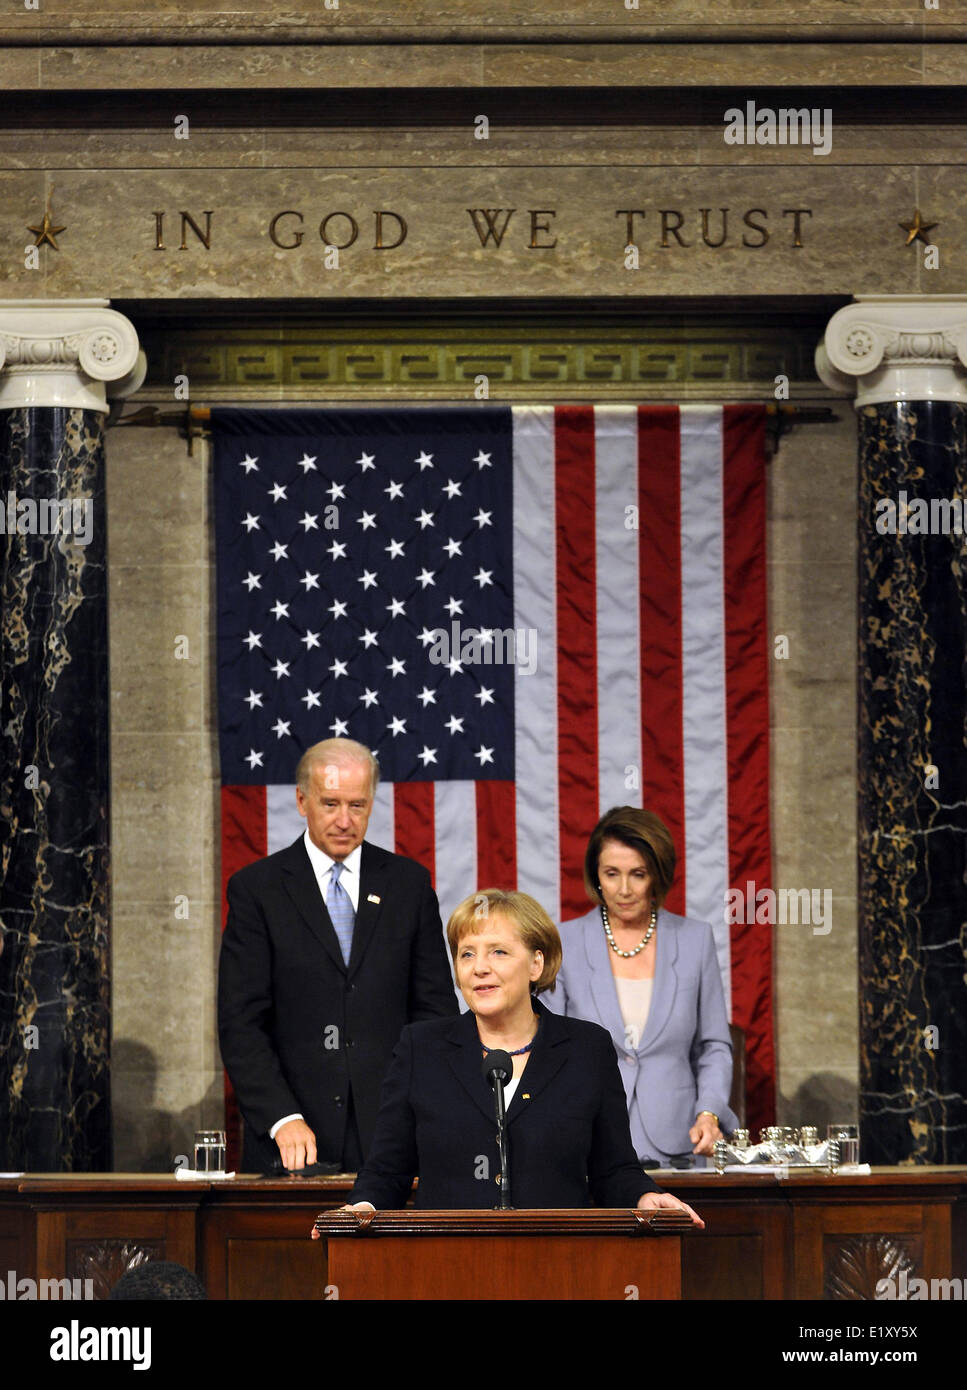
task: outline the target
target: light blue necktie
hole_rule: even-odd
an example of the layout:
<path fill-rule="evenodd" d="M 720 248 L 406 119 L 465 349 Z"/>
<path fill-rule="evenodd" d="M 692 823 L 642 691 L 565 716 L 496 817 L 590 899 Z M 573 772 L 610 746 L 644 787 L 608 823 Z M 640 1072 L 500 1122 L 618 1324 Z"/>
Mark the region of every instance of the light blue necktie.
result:
<path fill-rule="evenodd" d="M 344 867 L 343 862 L 333 862 L 329 887 L 326 898 L 326 905 L 337 936 L 344 961 L 348 965 L 351 948 L 355 914 L 350 897 L 339 881 L 339 877 Z"/>

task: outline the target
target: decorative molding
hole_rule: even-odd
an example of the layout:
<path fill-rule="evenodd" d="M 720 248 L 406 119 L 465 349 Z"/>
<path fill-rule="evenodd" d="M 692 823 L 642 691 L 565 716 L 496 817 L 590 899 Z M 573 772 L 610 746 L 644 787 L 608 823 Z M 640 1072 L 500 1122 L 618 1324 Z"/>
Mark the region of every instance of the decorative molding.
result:
<path fill-rule="evenodd" d="M 912 1277 L 915 1273 L 915 1265 L 907 1246 L 908 1237 L 864 1234 L 846 1238 L 827 1236 L 824 1242 L 824 1298 L 835 1300 L 857 1300 L 874 1301 L 877 1297 L 877 1286 L 882 1280 L 891 1279 L 898 1283 L 901 1272 Z"/>
<path fill-rule="evenodd" d="M 109 308 L 109 300 L 0 300 L 0 410 L 21 407 L 62 407 L 86 409 L 106 413 L 108 393 L 113 398 L 127 395 L 138 389 L 146 376 L 147 364 L 133 324 L 121 314 Z"/>
<path fill-rule="evenodd" d="M 863 296 L 834 314 L 816 351 L 816 370 L 821 380 L 839 395 L 855 394 L 856 407 L 894 401 L 940 400 L 967 403 L 967 294 L 940 298 L 928 296 Z"/>
<path fill-rule="evenodd" d="M 148 377 L 136 402 L 175 405 L 176 378 L 186 377 L 190 400 L 218 403 L 282 400 L 319 402 L 400 399 L 474 401 L 478 378 L 486 376 L 490 401 L 619 401 L 772 398 L 779 374 L 789 378 L 791 396 L 825 397 L 827 392 L 814 376 L 811 350 L 815 331 L 792 325 L 731 324 L 709 314 L 702 324 L 676 326 L 597 322 L 577 305 L 570 316 L 541 324 L 507 321 L 482 326 L 480 319 L 398 325 L 319 322 L 246 329 L 229 322 L 220 328 L 157 322 L 141 330 L 150 364 Z"/>
<path fill-rule="evenodd" d="M 92 1280 L 95 1299 L 107 1299 L 112 1288 L 127 1271 L 151 1261 L 164 1260 L 164 1242 L 160 1240 L 131 1240 L 112 1238 L 102 1238 L 88 1241 L 74 1240 L 68 1242 L 68 1261 L 70 1274 L 75 1278 Z"/>

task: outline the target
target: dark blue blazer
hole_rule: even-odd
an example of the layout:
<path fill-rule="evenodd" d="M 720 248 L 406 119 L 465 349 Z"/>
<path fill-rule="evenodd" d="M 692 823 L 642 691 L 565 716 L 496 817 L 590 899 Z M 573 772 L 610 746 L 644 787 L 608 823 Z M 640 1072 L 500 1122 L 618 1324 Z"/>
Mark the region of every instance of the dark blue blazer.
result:
<path fill-rule="evenodd" d="M 428 1209 L 488 1209 L 497 1205 L 499 1168 L 493 1095 L 482 1075 L 482 1050 L 473 1013 L 454 1019 L 437 1019 L 404 1027 L 384 1083 L 373 1142 L 350 1201 L 370 1200 L 377 1209 L 401 1208 L 407 1201 L 415 1174 L 420 1177 L 415 1206 Z M 540 1025 L 531 1054 L 506 1115 L 512 1203 L 516 1208 L 577 1208 L 595 1203 L 605 1207 L 635 1207 L 643 1193 L 660 1190 L 642 1171 L 632 1146 L 625 1098 L 611 1036 L 597 1024 L 554 1015 L 535 999 Z"/>

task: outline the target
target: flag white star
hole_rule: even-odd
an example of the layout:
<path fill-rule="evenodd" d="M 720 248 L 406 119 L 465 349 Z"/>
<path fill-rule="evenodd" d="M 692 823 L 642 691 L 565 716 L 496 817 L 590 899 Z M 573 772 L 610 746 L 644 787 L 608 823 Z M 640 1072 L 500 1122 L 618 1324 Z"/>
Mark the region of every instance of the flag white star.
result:
<path fill-rule="evenodd" d="M 344 737 L 348 735 L 348 724 L 343 720 L 337 717 L 329 727 L 333 734 L 338 737 Z"/>
<path fill-rule="evenodd" d="M 478 640 L 483 644 L 489 644 L 493 642 L 494 638 L 493 630 L 482 628 L 477 632 Z"/>
<path fill-rule="evenodd" d="M 491 467 L 492 465 L 490 453 L 486 453 L 481 450 L 474 456 L 474 460 L 478 465 L 478 470 L 481 470 L 485 467 Z"/>
<path fill-rule="evenodd" d="M 307 571 L 300 581 L 306 588 L 306 592 L 313 588 L 319 588 L 318 581 L 319 577 L 318 573 L 312 573 Z"/>
<path fill-rule="evenodd" d="M 428 585 L 435 585 L 435 578 L 431 572 L 424 568 L 416 577 L 424 590 Z"/>
<path fill-rule="evenodd" d="M 345 489 L 343 485 L 333 482 L 327 490 L 326 490 L 334 502 L 335 500 L 345 498 Z"/>
<path fill-rule="evenodd" d="M 261 588 L 260 576 L 255 574 L 250 571 L 246 577 L 242 582 L 246 585 L 250 594 L 256 588 Z"/>
<path fill-rule="evenodd" d="M 443 548 L 451 559 L 456 555 L 462 554 L 461 543 L 452 538 L 450 538 Z"/>
<path fill-rule="evenodd" d="M 371 469 L 375 469 L 375 456 L 363 452 L 360 458 L 356 460 L 356 463 L 361 466 L 363 473 Z"/>
<path fill-rule="evenodd" d="M 364 511 L 361 516 L 357 520 L 357 524 L 362 525 L 364 531 L 376 527 L 376 514 Z"/>
<path fill-rule="evenodd" d="M 306 695 L 301 698 L 301 702 L 305 703 L 307 707 L 307 711 L 312 708 L 321 706 L 319 693 L 307 689 Z"/>
<path fill-rule="evenodd" d="M 278 503 L 281 500 L 287 500 L 286 488 L 277 482 L 272 488 L 268 490 L 270 496 L 272 496 L 274 502 Z"/>
<path fill-rule="evenodd" d="M 405 674 L 405 664 L 401 659 L 393 657 L 386 668 L 394 678 L 398 675 Z"/>
<path fill-rule="evenodd" d="M 451 716 L 444 726 L 448 728 L 451 735 L 464 732 L 464 719 L 461 717 Z"/>
<path fill-rule="evenodd" d="M 358 697 L 368 709 L 379 702 L 376 692 L 368 688 Z"/>
<path fill-rule="evenodd" d="M 277 541 L 270 549 L 269 553 L 271 554 L 276 562 L 284 558 L 288 558 L 287 553 L 288 547 Z"/>
<path fill-rule="evenodd" d="M 246 455 L 244 459 L 240 461 L 240 466 L 244 467 L 247 475 L 252 471 L 258 471 L 257 462 L 257 456 Z"/>
<path fill-rule="evenodd" d="M 377 635 L 375 631 L 367 630 L 357 639 L 363 643 L 367 649 L 377 645 Z"/>
<path fill-rule="evenodd" d="M 415 518 L 422 530 L 429 526 L 433 526 L 435 523 L 432 514 L 424 509 Z"/>
<path fill-rule="evenodd" d="M 277 620 L 289 616 L 289 605 L 278 600 L 268 611 L 272 612 Z"/>
<path fill-rule="evenodd" d="M 449 600 L 443 607 L 449 612 L 451 618 L 458 614 L 462 614 L 463 610 L 462 601 L 457 600 L 452 594 Z"/>
<path fill-rule="evenodd" d="M 425 686 L 417 697 L 422 702 L 424 709 L 431 703 L 436 704 L 436 693 Z"/>
<path fill-rule="evenodd" d="M 334 619 L 347 616 L 347 602 L 336 599 L 327 609 L 333 614 Z"/>
<path fill-rule="evenodd" d="M 492 571 L 488 571 L 481 568 L 473 577 L 480 587 L 482 588 L 488 585 L 492 585 Z"/>
<path fill-rule="evenodd" d="M 307 630 L 305 634 L 300 640 L 306 645 L 307 651 L 320 646 L 319 637 L 318 633 Z"/>
<path fill-rule="evenodd" d="M 493 763 L 493 749 L 489 749 L 481 745 L 481 748 L 475 752 L 474 756 L 480 760 L 481 766 L 487 763 Z"/>
<path fill-rule="evenodd" d="M 306 511 L 299 523 L 303 526 L 307 534 L 310 529 L 318 529 L 317 520 L 317 514 L 313 515 Z"/>
<path fill-rule="evenodd" d="M 315 461 L 317 456 L 310 456 L 305 452 L 303 456 L 298 462 L 297 466 L 301 467 L 306 476 L 309 470 L 316 471 L 316 466 Z"/>
<path fill-rule="evenodd" d="M 255 766 L 263 766 L 263 753 L 252 749 L 244 760 L 250 764 L 250 768 L 254 770 Z"/>
<path fill-rule="evenodd" d="M 383 490 L 389 495 L 389 500 L 396 500 L 403 496 L 403 486 L 399 483 L 391 481 L 388 487 Z"/>
<path fill-rule="evenodd" d="M 414 461 L 419 463 L 421 472 L 428 468 L 433 467 L 433 456 L 422 450 L 419 455 Z"/>
<path fill-rule="evenodd" d="M 272 727 L 276 735 L 278 739 L 285 735 L 290 735 L 290 725 L 291 721 L 283 721 L 280 717 Z"/>
<path fill-rule="evenodd" d="M 261 694 L 251 690 L 248 695 L 243 701 L 249 705 L 250 711 L 257 707 L 262 707 L 263 703 Z"/>
<path fill-rule="evenodd" d="M 357 582 L 361 583 L 366 590 L 376 586 L 376 576 L 375 572 L 368 571 L 364 571 L 362 576 L 358 578 Z"/>
<path fill-rule="evenodd" d="M 451 500 L 456 496 L 462 496 L 461 485 L 453 479 L 449 479 L 447 483 L 442 490 L 447 493 L 449 499 Z"/>
<path fill-rule="evenodd" d="M 405 616 L 405 604 L 400 600 L 393 598 L 386 607 L 392 617 Z"/>
<path fill-rule="evenodd" d="M 404 554 L 404 547 L 403 543 L 396 540 L 391 540 L 389 545 L 385 549 L 389 554 L 391 559 L 396 559 Z"/>
<path fill-rule="evenodd" d="M 346 544 L 334 541 L 327 549 L 333 560 L 346 557 Z"/>
<path fill-rule="evenodd" d="M 289 675 L 289 663 L 281 661 L 281 659 L 277 659 L 272 669 L 277 679 Z"/>
<path fill-rule="evenodd" d="M 393 737 L 405 732 L 405 721 L 398 717 L 393 717 L 391 723 L 386 725 L 387 729 L 392 733 Z"/>
<path fill-rule="evenodd" d="M 245 527 L 249 535 L 253 529 L 257 529 L 259 524 L 259 517 L 248 512 L 241 524 Z"/>
<path fill-rule="evenodd" d="M 335 679 L 348 675 L 348 667 L 346 663 L 337 657 L 329 668 Z"/>
<path fill-rule="evenodd" d="M 418 640 L 420 640 L 424 647 L 431 645 L 438 640 L 438 632 L 442 630 L 432 630 L 425 627 L 418 636 Z"/>
<path fill-rule="evenodd" d="M 428 766 L 431 762 L 436 764 L 436 749 L 431 749 L 425 745 L 419 756 L 423 762 L 424 767 Z"/>
<path fill-rule="evenodd" d="M 473 518 L 477 523 L 479 527 L 492 525 L 491 517 L 493 512 L 485 511 L 480 508 Z"/>
<path fill-rule="evenodd" d="M 250 630 L 246 638 L 242 640 L 248 645 L 249 651 L 252 651 L 257 646 L 261 646 L 261 634 L 257 634 Z"/>
<path fill-rule="evenodd" d="M 481 707 L 489 703 L 494 703 L 493 696 L 493 692 L 492 688 L 482 687 L 480 691 L 476 693 L 474 697 L 481 701 Z"/>
<path fill-rule="evenodd" d="M 461 661 L 455 656 L 445 663 L 451 677 L 462 673 L 463 669 Z"/>

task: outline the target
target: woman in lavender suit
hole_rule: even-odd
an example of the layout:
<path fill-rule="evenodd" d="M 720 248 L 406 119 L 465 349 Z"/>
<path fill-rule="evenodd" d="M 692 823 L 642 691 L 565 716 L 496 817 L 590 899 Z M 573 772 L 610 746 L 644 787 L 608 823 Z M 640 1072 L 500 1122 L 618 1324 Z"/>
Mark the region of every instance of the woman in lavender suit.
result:
<path fill-rule="evenodd" d="M 709 1155 L 716 1140 L 737 1127 L 738 1120 L 728 1106 L 732 1075 L 732 1051 L 721 979 L 710 925 L 674 915 L 661 908 L 675 875 L 676 852 L 668 829 L 656 814 L 630 806 L 611 809 L 592 831 L 585 858 L 584 879 L 590 898 L 598 905 L 585 916 L 562 925 L 563 961 L 555 992 L 544 999 L 553 1012 L 597 1022 L 612 1034 L 627 1099 L 633 1143 L 640 1160 L 664 1163 L 690 1154 Z"/>

